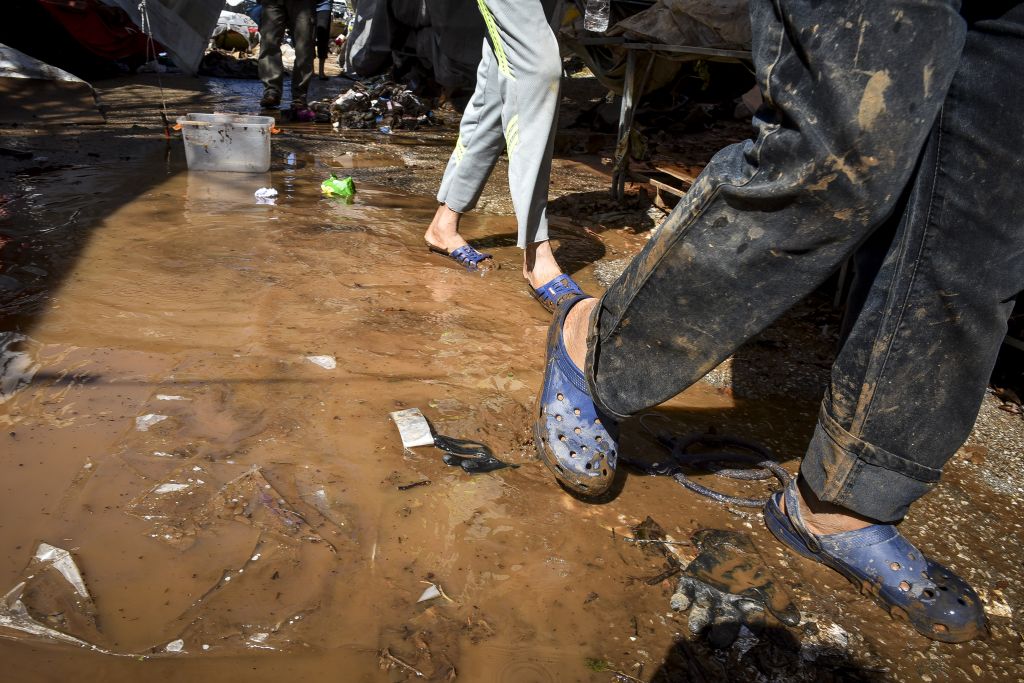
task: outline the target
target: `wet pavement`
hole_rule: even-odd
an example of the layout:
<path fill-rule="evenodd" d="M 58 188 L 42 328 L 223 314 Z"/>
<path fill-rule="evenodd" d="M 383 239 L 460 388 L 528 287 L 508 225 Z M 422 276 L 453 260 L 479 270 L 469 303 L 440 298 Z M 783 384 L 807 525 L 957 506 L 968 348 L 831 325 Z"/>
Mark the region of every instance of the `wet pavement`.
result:
<path fill-rule="evenodd" d="M 885 680 L 1022 680 L 1021 607 L 1020 456 L 992 447 L 984 464 L 957 456 L 941 486 L 916 507 L 903 530 L 974 583 L 986 603 L 993 633 L 986 641 L 953 646 L 932 643 L 877 609 L 838 576 L 781 549 L 754 513 L 701 499 L 669 479 L 625 473 L 610 501 L 587 505 L 561 491 L 534 455 L 529 432 L 548 316 L 527 292 L 499 168 L 479 211 L 464 220 L 466 238 L 494 254 L 500 268 L 481 278 L 425 251 L 421 235 L 435 208 L 433 196 L 455 129 L 425 135 L 334 134 L 313 125 L 289 127 L 275 142 L 273 167 L 264 175 L 187 173 L 180 141 L 164 143 L 149 111 L 141 124 L 121 118 L 104 128 L 58 139 L 30 131 L 5 131 L 5 145 L 27 144 L 37 157 L 3 169 L 3 242 L 0 408 L 3 477 L 0 481 L 0 595 L 26 581 L 23 601 L 34 620 L 94 646 L 60 643 L 0 626 L 0 652 L 9 681 L 135 680 L 488 681 Z M 774 581 L 802 613 L 801 625 L 743 634 L 731 649 L 717 651 L 688 633 L 686 616 L 669 608 L 676 578 L 647 582 L 665 572 L 667 559 L 632 540 L 647 515 L 663 527 L 678 563 L 692 562 L 709 528 L 744 533 L 752 540 Z M 701 383 L 659 409 L 677 434 L 712 429 L 756 440 L 772 449 L 791 473 L 813 425 L 816 400 L 737 390 L 748 365 L 733 362 L 731 379 Z M 474 476 L 444 464 L 438 449 L 403 449 L 389 412 L 419 406 L 442 434 L 480 440 L 517 467 Z M 559 256 L 588 291 L 600 292 L 602 264 L 627 259 L 646 239 L 628 230 L 583 231 L 575 214 L 554 221 Z M 57 579 L 39 583 L 38 544 L 70 550 L 90 597 L 73 601 Z M 585 158 L 561 158 L 553 195 L 601 194 L 607 182 Z M 353 174 L 358 191 L 353 205 L 320 196 L 319 184 L 331 171 Z M 622 443 L 625 456 L 651 460 L 662 452 L 637 424 L 629 423 Z M 733 494 L 765 495 L 767 484 L 694 477 Z M 191 85 L 177 92 L 181 102 L 239 95 L 216 81 L 211 92 Z M 262 186 L 279 190 L 276 205 L 257 204 L 252 194 Z M 140 89 L 125 85 L 110 101 L 139 101 Z M 416 602 L 431 583 L 445 596 Z M 789 321 L 800 330 L 806 308 Z"/>

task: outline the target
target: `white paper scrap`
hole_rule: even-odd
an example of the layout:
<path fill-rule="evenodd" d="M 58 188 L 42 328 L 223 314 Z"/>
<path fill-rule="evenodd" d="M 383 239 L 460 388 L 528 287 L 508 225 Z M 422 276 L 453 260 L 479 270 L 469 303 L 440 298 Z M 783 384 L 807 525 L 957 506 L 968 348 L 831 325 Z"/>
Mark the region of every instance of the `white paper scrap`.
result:
<path fill-rule="evenodd" d="M 403 447 L 408 448 L 434 444 L 434 438 L 429 423 L 418 408 L 411 408 L 405 410 L 393 412 L 390 415 L 398 428 L 402 439 Z"/>

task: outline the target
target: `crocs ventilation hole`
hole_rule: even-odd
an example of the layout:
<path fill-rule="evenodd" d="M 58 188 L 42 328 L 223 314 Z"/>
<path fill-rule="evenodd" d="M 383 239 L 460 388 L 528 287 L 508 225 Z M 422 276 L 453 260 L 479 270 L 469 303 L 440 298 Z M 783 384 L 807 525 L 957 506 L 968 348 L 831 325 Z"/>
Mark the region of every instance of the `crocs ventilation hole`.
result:
<path fill-rule="evenodd" d="M 901 569 L 901 565 L 897 562 L 891 562 L 889 566 L 893 571 L 897 571 Z"/>
<path fill-rule="evenodd" d="M 599 442 L 603 441 L 603 437 L 599 435 L 595 436 L 595 442 Z"/>
<path fill-rule="evenodd" d="M 582 429 L 579 427 L 575 427 L 573 431 L 574 431 L 574 433 L 578 435 L 582 433 Z"/>
<path fill-rule="evenodd" d="M 562 421 L 563 419 L 564 418 L 560 415 L 556 415 L 555 417 L 556 421 Z"/>
<path fill-rule="evenodd" d="M 577 457 L 577 453 L 574 451 L 570 451 L 569 454 L 571 458 L 575 458 Z"/>
<path fill-rule="evenodd" d="M 578 408 L 574 408 L 573 411 L 574 415 L 578 416 L 581 415 L 581 410 Z"/>
<path fill-rule="evenodd" d="M 581 449 L 584 451 L 588 450 L 588 446 L 586 446 L 585 444 L 581 446 Z"/>
<path fill-rule="evenodd" d="M 587 470 L 591 470 L 592 468 L 592 463 L 589 463 L 589 462 L 585 464 L 585 469 Z"/>
<path fill-rule="evenodd" d="M 609 475 L 608 474 L 607 468 L 602 470 L 602 475 L 605 476 Z"/>
<path fill-rule="evenodd" d="M 559 434 L 558 439 L 561 442 L 567 441 L 565 435 L 561 434 Z"/>
<path fill-rule="evenodd" d="M 966 600 L 965 602 L 963 599 L 964 598 L 958 598 L 956 602 L 962 606 L 967 606 Z"/>
<path fill-rule="evenodd" d="M 904 592 L 907 592 L 911 590 L 912 586 L 909 582 L 905 581 L 901 581 L 899 585 L 900 590 Z"/>
<path fill-rule="evenodd" d="M 561 401 L 564 400 L 564 396 L 562 393 L 558 393 L 557 396 L 557 400 Z"/>
<path fill-rule="evenodd" d="M 599 425 L 601 424 L 601 420 L 599 418 L 595 418 L 594 423 L 595 425 Z"/>
<path fill-rule="evenodd" d="M 930 599 L 934 599 L 935 595 L 934 591 L 930 589 L 926 589 L 922 591 L 922 596 L 925 598 Z"/>
<path fill-rule="evenodd" d="M 943 624 L 934 624 L 933 630 L 938 633 L 948 633 L 948 627 Z"/>

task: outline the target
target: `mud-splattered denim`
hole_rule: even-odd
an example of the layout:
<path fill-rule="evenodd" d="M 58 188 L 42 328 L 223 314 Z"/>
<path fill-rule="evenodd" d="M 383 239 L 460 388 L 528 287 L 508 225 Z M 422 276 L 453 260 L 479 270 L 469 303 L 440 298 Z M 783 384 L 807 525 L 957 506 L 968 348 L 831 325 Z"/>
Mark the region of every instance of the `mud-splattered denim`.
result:
<path fill-rule="evenodd" d="M 883 522 L 901 520 L 911 503 L 936 485 L 943 465 L 970 433 L 1016 295 L 1024 286 L 1024 6 L 1019 2 L 974 3 L 961 14 L 959 2 L 941 0 L 825 2 L 813 0 L 750 0 L 756 72 L 767 105 L 754 117 L 755 139 L 725 148 L 715 156 L 687 195 L 595 309 L 588 355 L 588 378 L 600 408 L 621 417 L 660 403 L 692 384 L 821 283 L 866 241 L 885 252 L 853 307 L 858 313 L 841 350 L 800 472 L 819 497 Z"/>

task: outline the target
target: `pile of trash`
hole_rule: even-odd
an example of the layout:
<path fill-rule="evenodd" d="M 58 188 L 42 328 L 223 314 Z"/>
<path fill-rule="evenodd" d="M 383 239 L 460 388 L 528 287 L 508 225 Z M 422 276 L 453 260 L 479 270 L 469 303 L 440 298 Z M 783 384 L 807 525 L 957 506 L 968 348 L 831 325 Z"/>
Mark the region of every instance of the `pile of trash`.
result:
<path fill-rule="evenodd" d="M 230 51 L 218 49 L 211 49 L 204 56 L 199 66 L 199 73 L 202 75 L 223 78 L 248 79 L 255 79 L 259 78 L 258 69 L 258 63 L 256 58 L 245 56 L 245 53 L 235 53 Z"/>
<path fill-rule="evenodd" d="M 397 129 L 414 130 L 426 126 L 440 125 L 441 121 L 435 117 L 429 101 L 415 94 L 404 85 L 381 78 L 355 84 L 351 89 L 332 100 L 323 100 L 310 103 L 309 108 L 314 111 L 319 122 L 331 122 L 335 128 L 364 129 L 378 129 L 385 134 Z"/>

